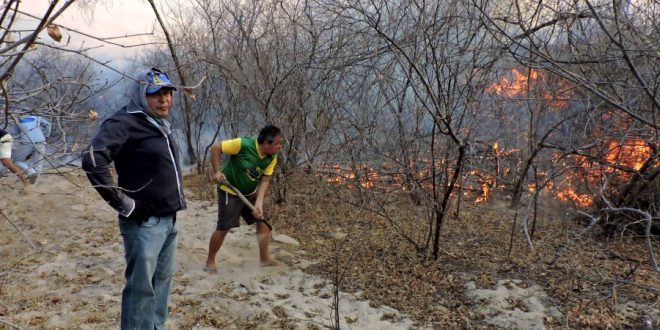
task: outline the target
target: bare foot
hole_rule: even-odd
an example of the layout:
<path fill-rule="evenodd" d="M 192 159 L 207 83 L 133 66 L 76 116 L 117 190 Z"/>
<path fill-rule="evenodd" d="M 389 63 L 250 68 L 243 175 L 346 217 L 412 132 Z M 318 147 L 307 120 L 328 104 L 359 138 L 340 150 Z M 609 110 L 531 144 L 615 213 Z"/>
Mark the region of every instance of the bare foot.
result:
<path fill-rule="evenodd" d="M 261 267 L 268 267 L 277 266 L 278 264 L 279 263 L 274 260 L 271 259 L 266 261 L 261 261 L 260 264 Z"/>
<path fill-rule="evenodd" d="M 203 270 L 207 273 L 210 274 L 217 274 L 217 269 L 215 265 L 212 266 L 206 265 Z"/>

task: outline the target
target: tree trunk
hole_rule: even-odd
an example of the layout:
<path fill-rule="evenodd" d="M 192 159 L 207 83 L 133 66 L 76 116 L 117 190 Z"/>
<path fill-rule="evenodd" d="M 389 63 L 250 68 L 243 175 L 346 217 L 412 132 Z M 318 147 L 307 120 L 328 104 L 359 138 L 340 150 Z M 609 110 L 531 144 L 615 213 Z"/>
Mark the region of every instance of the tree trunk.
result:
<path fill-rule="evenodd" d="M 184 133 L 186 140 L 187 152 L 190 166 L 197 163 L 197 157 L 193 142 L 192 141 L 192 108 L 189 96 L 188 96 L 184 87 L 183 96 L 184 103 L 183 107 L 184 123 Z M 148 0 L 153 10 L 166 38 L 170 52 L 174 62 L 182 86 L 187 86 L 187 80 L 181 64 L 177 56 L 169 33 L 164 23 L 161 18 L 153 0 Z"/>

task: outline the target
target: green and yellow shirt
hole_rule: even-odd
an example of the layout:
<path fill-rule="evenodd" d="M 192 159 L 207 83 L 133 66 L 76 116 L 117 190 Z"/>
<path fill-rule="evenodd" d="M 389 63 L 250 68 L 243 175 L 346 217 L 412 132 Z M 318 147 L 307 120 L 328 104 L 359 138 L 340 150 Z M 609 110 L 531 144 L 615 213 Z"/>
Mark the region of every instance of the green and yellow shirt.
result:
<path fill-rule="evenodd" d="M 256 192 L 259 183 L 262 176 L 271 176 L 277 161 L 277 155 L 263 155 L 259 153 L 257 141 L 256 137 L 242 137 L 236 139 L 221 141 L 221 148 L 223 154 L 231 155 L 229 160 L 223 167 L 222 172 L 230 183 L 242 193 L 245 195 L 250 195 Z M 234 194 L 230 189 L 220 184 L 221 189 L 229 193 Z"/>

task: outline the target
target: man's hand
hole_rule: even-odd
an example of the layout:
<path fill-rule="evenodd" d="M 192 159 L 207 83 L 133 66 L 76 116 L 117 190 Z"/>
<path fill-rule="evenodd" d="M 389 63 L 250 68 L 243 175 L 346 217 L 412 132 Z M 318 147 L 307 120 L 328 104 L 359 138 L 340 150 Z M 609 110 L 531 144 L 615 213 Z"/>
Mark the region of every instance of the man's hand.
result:
<path fill-rule="evenodd" d="M 28 177 L 26 173 L 15 165 L 11 159 L 12 158 L 2 158 L 1 160 L 0 158 L 0 163 L 10 170 L 11 172 L 15 173 L 17 177 L 21 180 L 25 187 L 29 185 L 28 181 Z"/>
<path fill-rule="evenodd" d="M 28 176 L 23 173 L 24 172 L 20 172 L 16 174 L 19 179 L 21 180 L 25 187 L 27 187 L 29 184 L 28 180 Z"/>
<path fill-rule="evenodd" d="M 142 223 L 147 221 L 154 211 L 152 206 L 140 200 L 134 200 L 135 204 L 133 211 L 129 214 L 128 218 L 141 224 Z"/>
<path fill-rule="evenodd" d="M 254 204 L 255 210 L 253 210 L 253 214 L 255 217 L 256 218 L 260 220 L 263 220 L 264 214 L 263 207 L 263 203 L 261 203 L 258 201 Z"/>
<path fill-rule="evenodd" d="M 226 177 L 225 176 L 222 172 L 218 171 L 213 174 L 212 179 L 213 183 L 222 183 L 226 181 Z"/>
<path fill-rule="evenodd" d="M 263 209 L 260 207 L 255 206 L 255 211 L 254 209 L 253 214 L 255 217 L 256 218 L 260 220 L 263 220 L 264 214 Z"/>

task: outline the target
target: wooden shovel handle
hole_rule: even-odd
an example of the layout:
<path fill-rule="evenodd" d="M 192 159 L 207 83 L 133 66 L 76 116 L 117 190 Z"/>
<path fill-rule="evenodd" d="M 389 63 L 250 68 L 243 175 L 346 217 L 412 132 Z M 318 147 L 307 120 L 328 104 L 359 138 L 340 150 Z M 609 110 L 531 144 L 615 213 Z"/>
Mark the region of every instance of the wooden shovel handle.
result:
<path fill-rule="evenodd" d="M 239 190 L 232 185 L 226 180 L 221 180 L 220 183 L 230 189 L 254 212 L 256 212 L 256 208 Z M 261 219 L 257 220 L 260 221 L 264 222 L 272 233 L 273 229 L 273 228 L 271 224 L 265 219 Z"/>
<path fill-rule="evenodd" d="M 236 188 L 232 185 L 226 180 L 222 180 L 219 182 L 223 185 L 227 187 L 235 193 L 254 213 L 256 211 L 256 207 Z"/>

